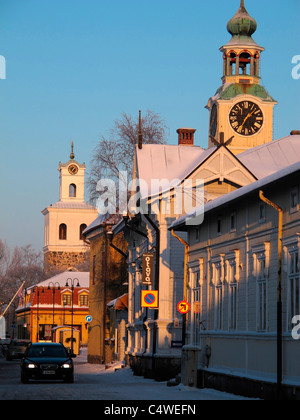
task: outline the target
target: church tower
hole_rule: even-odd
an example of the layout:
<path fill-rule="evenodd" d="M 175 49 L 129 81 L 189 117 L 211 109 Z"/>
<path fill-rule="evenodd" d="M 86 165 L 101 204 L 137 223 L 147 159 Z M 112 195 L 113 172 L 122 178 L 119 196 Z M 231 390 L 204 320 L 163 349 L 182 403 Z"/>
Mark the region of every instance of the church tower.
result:
<path fill-rule="evenodd" d="M 223 68 L 222 85 L 217 91 L 215 96 L 211 97 L 206 107 L 209 111 L 209 137 L 208 146 L 211 147 L 222 138 L 228 139 L 233 138 L 228 147 L 234 154 L 238 154 L 249 149 L 273 140 L 273 108 L 277 103 L 260 83 L 260 65 L 261 53 L 265 50 L 255 42 L 252 37 L 257 28 L 257 23 L 248 13 L 245 7 L 244 0 L 241 0 L 240 7 L 235 15 L 227 24 L 227 30 L 232 36 L 231 40 L 219 49 L 223 55 Z"/>
<path fill-rule="evenodd" d="M 45 218 L 44 259 L 44 268 L 46 273 L 55 270 L 64 271 L 72 267 L 77 268 L 88 261 L 88 256 L 87 252 L 89 249 L 85 242 L 82 234 L 85 228 L 96 219 L 98 214 L 96 208 L 84 202 L 84 182 L 86 166 L 76 161 L 72 143 L 70 159 L 67 163 L 59 163 L 58 169 L 60 177 L 59 201 L 45 208 L 42 212 Z"/>

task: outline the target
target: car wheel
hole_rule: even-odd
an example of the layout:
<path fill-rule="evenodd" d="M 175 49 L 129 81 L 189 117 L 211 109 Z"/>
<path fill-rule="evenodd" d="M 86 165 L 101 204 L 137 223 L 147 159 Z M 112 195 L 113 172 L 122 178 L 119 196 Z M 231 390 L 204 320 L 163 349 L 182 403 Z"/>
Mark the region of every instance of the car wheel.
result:
<path fill-rule="evenodd" d="M 64 379 L 64 383 L 71 383 L 69 384 L 74 383 L 74 376 L 73 375 Z"/>
<path fill-rule="evenodd" d="M 29 380 L 27 376 L 23 374 L 21 374 L 21 382 L 24 384 L 28 384 L 29 382 Z"/>

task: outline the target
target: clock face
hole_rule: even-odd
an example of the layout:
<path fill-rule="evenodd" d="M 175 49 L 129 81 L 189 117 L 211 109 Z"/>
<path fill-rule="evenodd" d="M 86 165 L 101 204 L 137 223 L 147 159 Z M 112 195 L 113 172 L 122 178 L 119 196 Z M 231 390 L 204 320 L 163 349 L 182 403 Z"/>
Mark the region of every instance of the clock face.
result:
<path fill-rule="evenodd" d="M 210 135 L 213 137 L 215 137 L 217 129 L 217 115 L 218 111 L 217 110 L 217 106 L 214 104 L 211 110 L 210 121 Z"/>
<path fill-rule="evenodd" d="M 264 119 L 262 111 L 258 105 L 253 102 L 244 100 L 238 103 L 232 108 L 230 112 L 229 117 L 230 124 L 233 130 L 239 134 L 245 136 L 250 136 L 255 134 L 259 132 L 262 127 Z"/>
<path fill-rule="evenodd" d="M 68 168 L 69 173 L 72 175 L 76 175 L 78 172 L 78 166 L 74 164 L 71 164 Z"/>

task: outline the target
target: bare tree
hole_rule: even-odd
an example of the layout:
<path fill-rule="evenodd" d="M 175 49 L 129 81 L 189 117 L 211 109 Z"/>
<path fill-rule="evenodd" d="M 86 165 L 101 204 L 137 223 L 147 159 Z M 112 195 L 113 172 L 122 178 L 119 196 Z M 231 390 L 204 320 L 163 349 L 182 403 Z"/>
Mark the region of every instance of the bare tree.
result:
<path fill-rule="evenodd" d="M 96 189 L 98 181 L 103 178 L 109 179 L 117 181 L 121 171 L 127 173 L 130 180 L 132 173 L 134 159 L 135 147 L 138 142 L 139 124 L 139 119 L 123 113 L 120 119 L 115 120 L 108 138 L 102 135 L 99 142 L 95 148 L 91 162 L 87 184 L 91 203 L 95 203 L 98 196 Z M 166 144 L 166 140 L 169 131 L 165 123 L 158 114 L 148 110 L 146 114 L 141 119 L 141 125 L 143 140 L 143 144 Z"/>
<path fill-rule="evenodd" d="M 25 282 L 24 288 L 29 287 L 45 279 L 43 268 L 41 254 L 34 251 L 31 245 L 27 245 L 22 247 L 15 247 L 12 253 L 7 244 L 0 239 L 0 308 L 8 304 L 22 283 Z"/>

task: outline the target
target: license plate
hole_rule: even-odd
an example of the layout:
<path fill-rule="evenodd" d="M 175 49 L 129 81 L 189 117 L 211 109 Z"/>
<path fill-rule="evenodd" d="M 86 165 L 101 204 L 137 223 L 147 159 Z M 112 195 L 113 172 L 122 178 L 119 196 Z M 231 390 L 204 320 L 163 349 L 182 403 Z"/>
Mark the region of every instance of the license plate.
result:
<path fill-rule="evenodd" d="M 45 375 L 55 375 L 55 371 L 53 370 L 49 370 L 47 371 L 46 371 L 41 372 Z"/>

